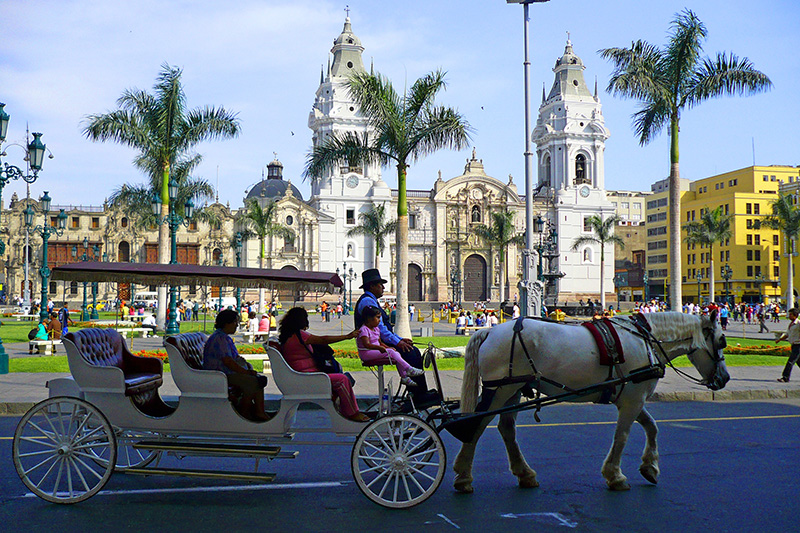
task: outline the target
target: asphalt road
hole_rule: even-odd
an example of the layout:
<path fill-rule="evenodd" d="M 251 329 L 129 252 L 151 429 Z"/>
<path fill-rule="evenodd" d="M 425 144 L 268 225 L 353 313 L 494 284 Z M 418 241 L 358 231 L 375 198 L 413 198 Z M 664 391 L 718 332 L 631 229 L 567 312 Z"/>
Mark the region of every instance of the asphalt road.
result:
<path fill-rule="evenodd" d="M 11 457 L 11 439 L 19 417 L 0 417 L 0 531 L 127 531 L 158 530 L 179 531 L 246 530 L 257 531 L 498 531 L 797 531 L 796 497 L 800 488 L 800 464 L 797 439 L 800 434 L 800 401 L 655 403 L 648 407 L 659 423 L 661 479 L 656 487 L 648 483 L 637 473 L 644 437 L 640 427 L 634 427 L 622 464 L 633 489 L 619 493 L 607 491 L 599 470 L 612 438 L 615 409 L 607 405 L 561 405 L 544 408 L 538 425 L 529 413 L 520 414 L 518 436 L 529 463 L 539 473 L 540 488 L 520 490 L 508 470 L 502 443 L 496 430 L 489 430 L 481 442 L 475 464 L 475 494 L 464 495 L 453 492 L 450 468 L 440 489 L 427 501 L 415 508 L 399 511 L 383 509 L 364 498 L 354 483 L 349 468 L 350 446 L 303 446 L 299 459 L 273 462 L 265 469 L 279 473 L 274 484 L 254 486 L 240 483 L 115 474 L 99 495 L 73 506 L 52 505 L 28 494 L 15 472 Z M 246 469 L 239 460 L 187 458 L 181 466 Z M 450 466 L 459 446 L 448 434 L 445 438 Z"/>

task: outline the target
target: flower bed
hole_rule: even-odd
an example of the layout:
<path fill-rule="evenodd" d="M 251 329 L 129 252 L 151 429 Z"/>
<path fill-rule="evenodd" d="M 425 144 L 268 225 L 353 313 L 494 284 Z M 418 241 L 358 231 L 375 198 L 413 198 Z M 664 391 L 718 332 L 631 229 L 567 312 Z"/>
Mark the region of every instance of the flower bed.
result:
<path fill-rule="evenodd" d="M 761 355 L 766 355 L 786 357 L 790 354 L 790 346 L 786 345 L 762 345 L 756 346 L 753 345 L 749 346 L 729 346 L 725 348 L 723 353 L 732 355 L 736 354 Z"/>

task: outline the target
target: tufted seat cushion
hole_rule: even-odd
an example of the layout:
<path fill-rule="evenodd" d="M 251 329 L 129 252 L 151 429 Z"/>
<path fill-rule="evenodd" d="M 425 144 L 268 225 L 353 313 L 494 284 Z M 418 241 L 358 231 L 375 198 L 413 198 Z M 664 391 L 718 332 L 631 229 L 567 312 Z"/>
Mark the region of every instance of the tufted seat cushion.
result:
<path fill-rule="evenodd" d="M 162 375 L 163 371 L 161 362 L 154 358 L 134 356 L 128 349 L 121 335 L 113 329 L 92 328 L 68 333 L 65 337 L 74 343 L 83 359 L 91 365 L 101 367 L 117 367 L 123 371 L 126 390 L 125 395 L 143 401 L 150 399 L 163 382 Z"/>
<path fill-rule="evenodd" d="M 190 368 L 197 370 L 203 370 L 203 357 L 204 347 L 208 337 L 203 332 L 194 332 L 166 338 L 166 342 L 176 346 L 183 357 L 184 360 Z"/>

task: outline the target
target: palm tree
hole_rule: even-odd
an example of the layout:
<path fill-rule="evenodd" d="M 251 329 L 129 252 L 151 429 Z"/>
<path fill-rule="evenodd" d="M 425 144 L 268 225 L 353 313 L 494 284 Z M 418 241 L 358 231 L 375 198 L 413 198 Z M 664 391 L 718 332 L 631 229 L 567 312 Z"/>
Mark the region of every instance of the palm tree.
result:
<path fill-rule="evenodd" d="M 259 240 L 259 268 L 263 269 L 266 255 L 266 243 L 267 237 L 279 236 L 290 242 L 294 239 L 294 233 L 288 228 L 276 222 L 277 210 L 277 203 L 274 199 L 268 201 L 262 206 L 256 198 L 251 198 L 245 201 L 245 211 L 242 222 L 247 230 L 247 235 L 257 236 Z M 259 287 L 259 309 L 262 313 L 265 309 L 264 289 Z"/>
<path fill-rule="evenodd" d="M 724 95 L 752 94 L 766 90 L 773 85 L 767 76 L 754 68 L 747 58 L 739 58 L 733 54 L 720 53 L 713 59 L 702 57 L 702 42 L 707 36 L 707 29 L 692 11 L 684 10 L 673 19 L 668 43 L 663 50 L 642 40 L 634 41 L 630 48 L 611 48 L 600 50 L 601 55 L 615 65 L 607 90 L 615 94 L 640 100 L 641 109 L 633 115 L 633 125 L 641 145 L 649 144 L 667 125 L 670 137 L 669 213 L 670 259 L 670 277 L 672 284 L 670 303 L 673 310 L 679 310 L 682 304 L 680 219 L 679 124 L 681 113 L 685 108 L 692 108 L 707 100 Z"/>
<path fill-rule="evenodd" d="M 404 95 L 398 95 L 389 80 L 378 74 L 356 73 L 346 81 L 348 89 L 363 116 L 367 118 L 369 133 L 358 134 L 350 132 L 331 136 L 322 144 L 315 147 L 308 156 L 304 176 L 315 179 L 345 163 L 354 166 L 365 163 L 387 165 L 392 161 L 396 163 L 398 182 L 396 247 L 397 308 L 404 311 L 397 314 L 397 334 L 404 338 L 411 338 L 408 312 L 408 209 L 406 187 L 407 169 L 411 163 L 442 148 L 463 149 L 469 144 L 470 126 L 455 109 L 435 105 L 436 94 L 446 87 L 443 71 L 435 71 L 417 80 Z"/>
<path fill-rule="evenodd" d="M 683 226 L 687 233 L 686 244 L 696 244 L 701 246 L 708 246 L 709 250 L 709 300 L 714 303 L 715 293 L 714 248 L 715 243 L 721 243 L 732 236 L 732 231 L 730 227 L 731 215 L 723 215 L 721 205 L 713 210 L 706 209 L 701 212 L 700 220 L 687 223 Z M 700 296 L 698 293 L 698 304 Z"/>
<path fill-rule="evenodd" d="M 771 203 L 772 211 L 772 215 L 767 215 L 761 219 L 762 224 L 768 228 L 778 230 L 782 232 L 786 243 L 786 254 L 788 258 L 788 284 L 786 296 L 787 310 L 794 307 L 795 302 L 794 298 L 793 275 L 793 258 L 795 250 L 795 244 L 800 236 L 800 208 L 794 204 L 792 194 L 782 194 Z"/>
<path fill-rule="evenodd" d="M 370 210 L 359 214 L 359 218 L 360 224 L 347 231 L 346 236 L 351 237 L 361 235 L 372 237 L 374 241 L 375 255 L 374 268 L 379 268 L 379 258 L 382 257 L 387 237 L 395 232 L 397 228 L 397 220 L 386 221 L 385 204 L 379 204 L 377 205 L 372 205 Z"/>
<path fill-rule="evenodd" d="M 586 219 L 593 233 L 593 236 L 583 236 L 576 238 L 573 242 L 571 249 L 575 252 L 581 247 L 587 244 L 600 244 L 600 287 L 601 307 L 605 309 L 604 273 L 605 253 L 605 247 L 607 244 L 616 245 L 624 250 L 625 243 L 623 239 L 614 233 L 614 227 L 618 224 L 621 219 L 618 215 L 613 215 L 604 220 L 598 215 L 592 215 Z"/>
<path fill-rule="evenodd" d="M 236 137 L 240 131 L 240 124 L 236 114 L 222 108 L 207 107 L 187 110 L 185 94 L 181 82 L 182 70 L 164 63 L 161 68 L 152 94 L 136 89 L 126 89 L 117 101 L 118 109 L 104 114 L 88 115 L 83 132 L 92 141 L 113 141 L 133 148 L 139 152 L 134 159 L 134 165 L 145 173 L 160 192 L 162 204 L 161 217 L 167 217 L 169 210 L 169 197 L 168 186 L 172 168 L 183 165 L 196 166 L 200 161 L 200 156 L 191 154 L 193 148 L 202 141 Z M 159 240 L 158 259 L 161 264 L 169 262 L 169 230 L 163 223 L 159 228 Z M 162 289 L 159 293 L 158 320 L 161 325 L 165 324 L 166 302 L 166 291 Z"/>
<path fill-rule="evenodd" d="M 513 222 L 514 214 L 506 209 L 491 212 L 491 216 L 492 222 L 491 226 L 478 225 L 473 228 L 473 232 L 491 246 L 498 249 L 503 278 L 500 285 L 500 302 L 504 302 L 504 289 L 508 279 L 507 264 L 505 256 L 509 245 L 515 244 L 520 245 L 525 245 L 525 237 L 524 233 L 517 234 L 516 229 Z"/>

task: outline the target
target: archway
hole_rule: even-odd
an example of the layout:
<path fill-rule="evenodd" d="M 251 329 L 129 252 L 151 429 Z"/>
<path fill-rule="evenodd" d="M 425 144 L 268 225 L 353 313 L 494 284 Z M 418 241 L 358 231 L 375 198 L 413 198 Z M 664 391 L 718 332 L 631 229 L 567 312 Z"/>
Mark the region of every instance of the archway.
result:
<path fill-rule="evenodd" d="M 465 302 L 483 301 L 487 300 L 487 264 L 484 258 L 477 254 L 473 254 L 466 258 L 464 263 L 463 298 Z"/>
<path fill-rule="evenodd" d="M 422 278 L 422 270 L 418 265 L 412 264 L 408 264 L 408 298 L 409 302 L 414 301 L 423 301 Z"/>
<path fill-rule="evenodd" d="M 285 304 L 288 302 L 295 302 L 303 300 L 302 295 L 296 289 L 290 288 L 281 288 L 278 292 L 278 300 Z M 297 271 L 298 269 L 291 265 L 287 265 L 283 267 L 282 266 L 281 270 Z M 286 306 L 284 304 L 284 309 L 287 310 Z"/>
<path fill-rule="evenodd" d="M 125 241 L 121 241 L 118 246 L 118 262 L 130 262 L 130 247 L 129 243 Z"/>

